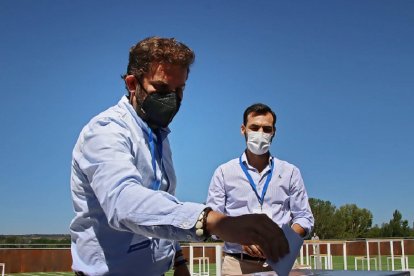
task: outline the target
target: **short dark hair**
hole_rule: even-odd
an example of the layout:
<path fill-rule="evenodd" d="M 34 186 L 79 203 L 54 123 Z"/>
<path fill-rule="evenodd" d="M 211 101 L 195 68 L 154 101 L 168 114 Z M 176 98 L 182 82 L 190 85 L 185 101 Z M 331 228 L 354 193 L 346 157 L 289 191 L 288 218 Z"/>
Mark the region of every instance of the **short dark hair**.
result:
<path fill-rule="evenodd" d="M 258 115 L 264 115 L 268 113 L 271 113 L 273 118 L 273 127 L 275 130 L 275 126 L 277 118 L 276 114 L 272 110 L 270 107 L 264 104 L 260 103 L 255 103 L 247 108 L 244 112 L 243 117 L 243 123 L 246 127 L 248 115 L 251 113 L 254 113 Z"/>
<path fill-rule="evenodd" d="M 195 54 L 189 47 L 173 38 L 164 38 L 153 36 L 155 37 L 149 37 L 139 42 L 135 45 L 131 47 L 129 54 L 129 61 L 126 74 L 122 76 L 123 80 L 128 75 L 134 75 L 139 80 L 141 80 L 143 75 L 151 70 L 150 66 L 154 63 L 168 64 L 179 65 L 187 69 L 188 74 L 190 66 L 195 61 Z"/>

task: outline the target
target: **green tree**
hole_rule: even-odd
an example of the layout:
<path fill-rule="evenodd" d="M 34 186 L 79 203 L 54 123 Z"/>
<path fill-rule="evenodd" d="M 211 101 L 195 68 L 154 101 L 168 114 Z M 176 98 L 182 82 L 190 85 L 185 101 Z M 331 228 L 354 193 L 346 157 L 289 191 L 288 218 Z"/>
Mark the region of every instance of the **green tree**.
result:
<path fill-rule="evenodd" d="M 368 210 L 364 208 L 363 209 L 359 208 L 354 204 L 347 204 L 342 206 L 337 210 L 337 214 L 340 219 L 340 224 L 342 229 L 341 234 L 338 238 L 362 238 L 367 236 L 368 231 L 371 227 L 373 218 L 372 213 Z"/>
<path fill-rule="evenodd" d="M 326 201 L 319 199 L 314 198 L 309 198 L 309 202 L 315 220 L 314 231 L 318 235 L 320 239 L 325 239 L 334 238 L 337 236 L 338 228 L 337 217 L 335 214 L 336 208 L 330 201 Z"/>
<path fill-rule="evenodd" d="M 369 238 L 378 238 L 382 237 L 382 227 L 379 227 L 378 225 L 374 225 L 376 226 L 370 228 L 367 233 L 366 237 Z"/>
<path fill-rule="evenodd" d="M 402 219 L 402 213 L 397 210 L 395 210 L 393 214 L 393 218 L 387 223 L 383 225 L 382 234 L 383 237 L 406 237 L 410 236 L 411 232 L 411 230 L 408 225 L 408 221 Z"/>

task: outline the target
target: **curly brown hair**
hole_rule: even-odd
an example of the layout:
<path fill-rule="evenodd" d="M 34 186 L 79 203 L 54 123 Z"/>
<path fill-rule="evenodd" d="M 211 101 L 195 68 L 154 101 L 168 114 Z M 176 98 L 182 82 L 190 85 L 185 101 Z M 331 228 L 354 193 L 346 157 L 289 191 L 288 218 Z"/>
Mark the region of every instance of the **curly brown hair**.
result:
<path fill-rule="evenodd" d="M 134 75 L 139 80 L 141 80 L 143 75 L 151 70 L 151 64 L 160 63 L 179 65 L 187 69 L 189 74 L 190 66 L 195 61 L 195 54 L 189 47 L 173 38 L 164 38 L 153 36 L 154 37 L 149 37 L 139 42 L 135 45 L 131 47 L 129 54 L 129 61 L 126 74 L 122 76 L 123 80 L 128 75 Z"/>

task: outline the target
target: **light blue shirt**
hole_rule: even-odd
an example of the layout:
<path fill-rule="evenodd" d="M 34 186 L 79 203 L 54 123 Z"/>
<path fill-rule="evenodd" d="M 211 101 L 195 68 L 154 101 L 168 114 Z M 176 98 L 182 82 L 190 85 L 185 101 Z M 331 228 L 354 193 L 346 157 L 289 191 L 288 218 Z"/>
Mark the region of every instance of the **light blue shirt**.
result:
<path fill-rule="evenodd" d="M 200 241 L 200 238 L 196 236 L 194 226 L 205 205 L 179 201 L 174 197 L 176 181 L 168 138 L 169 129 L 161 130 L 159 136 L 153 134 L 154 144 L 157 148 L 158 139 L 162 139 L 162 162 L 158 150 L 156 150 L 156 178 L 161 182 L 160 189 L 156 191 L 151 189 L 155 179 L 149 142 L 149 129 L 146 123 L 140 118 L 124 96 L 117 104 L 93 118 L 83 129 L 74 148 L 71 173 L 71 191 L 74 209 L 76 214 L 70 225 L 71 241 L 71 249 L 73 261 L 72 270 L 81 271 L 89 275 L 161 275 L 172 267 L 175 251 L 179 249 L 178 240 Z"/>
<path fill-rule="evenodd" d="M 260 173 L 253 167 L 248 164 L 245 152 L 240 159 L 244 163 L 256 186 L 258 196 L 262 195 L 263 188 L 271 169 L 270 162 L 273 162 L 273 173 L 271 178 L 264 198 L 263 205 L 261 205 L 246 175 L 241 168 L 239 158 L 233 159 L 217 168 L 211 180 L 206 204 L 216 211 L 218 211 L 230 216 L 239 216 L 245 214 L 256 213 L 261 212 L 266 213 L 281 227 L 285 224 L 291 224 L 296 223 L 302 226 L 308 234 L 314 225 L 314 219 L 309 205 L 307 193 L 299 169 L 293 165 L 271 156 L 268 166 Z M 241 245 L 233 243 L 226 242 L 224 246 L 224 251 L 230 253 L 242 253 Z"/>

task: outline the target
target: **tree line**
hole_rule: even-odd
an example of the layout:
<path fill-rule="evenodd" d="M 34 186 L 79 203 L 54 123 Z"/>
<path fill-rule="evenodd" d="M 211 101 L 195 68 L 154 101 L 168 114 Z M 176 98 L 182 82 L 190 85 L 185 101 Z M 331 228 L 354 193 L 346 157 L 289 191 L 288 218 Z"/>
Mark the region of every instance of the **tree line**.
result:
<path fill-rule="evenodd" d="M 42 234 L 35 235 L 31 234 L 33 235 L 0 235 L 0 247 L 5 244 L 9 245 L 16 244 L 22 245 L 39 244 L 43 244 L 45 245 L 50 244 L 52 247 L 57 244 L 64 244 L 69 245 L 71 240 L 70 241 L 70 236 L 66 234 L 46 235 L 40 235 Z"/>
<path fill-rule="evenodd" d="M 388 223 L 384 223 L 380 226 L 376 225 L 372 226 L 373 217 L 372 213 L 368 209 L 360 208 L 355 204 L 347 204 L 338 208 L 329 201 L 314 198 L 310 198 L 309 202 L 315 219 L 315 223 L 313 231 L 321 239 L 345 239 L 368 238 L 408 237 L 414 237 L 414 229 L 409 227 L 408 220 L 404 220 L 400 211 L 396 210 L 394 211 L 393 216 Z"/>

